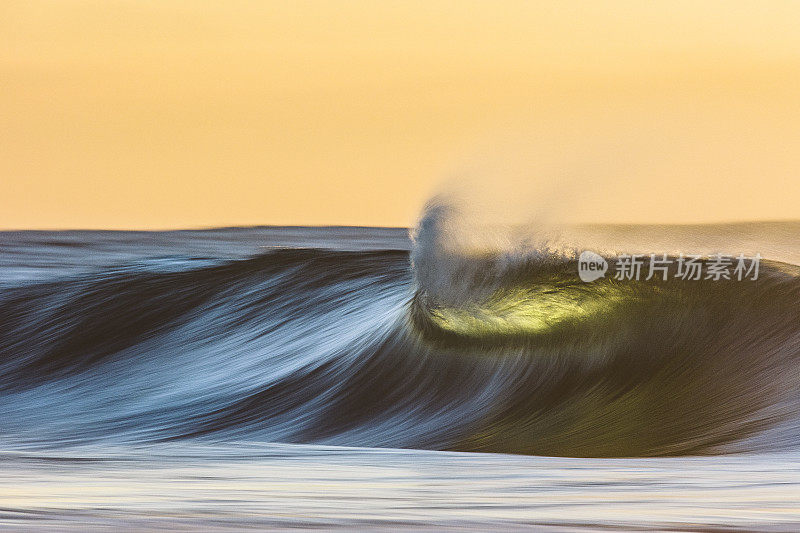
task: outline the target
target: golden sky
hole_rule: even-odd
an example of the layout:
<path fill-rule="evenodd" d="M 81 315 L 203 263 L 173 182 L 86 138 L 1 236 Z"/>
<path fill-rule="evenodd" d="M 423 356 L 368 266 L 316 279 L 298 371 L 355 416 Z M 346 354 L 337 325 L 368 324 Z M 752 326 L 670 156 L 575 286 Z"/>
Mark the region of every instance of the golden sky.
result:
<path fill-rule="evenodd" d="M 512 188 L 546 187 L 578 201 L 572 217 L 584 221 L 679 222 L 800 217 L 800 1 L 481 1 L 469 0 L 271 1 L 121 0 L 77 1 L 0 0 L 0 228 L 159 228 L 268 224 L 412 225 L 424 201 L 444 182 L 466 174 L 479 183 L 512 182 Z"/>

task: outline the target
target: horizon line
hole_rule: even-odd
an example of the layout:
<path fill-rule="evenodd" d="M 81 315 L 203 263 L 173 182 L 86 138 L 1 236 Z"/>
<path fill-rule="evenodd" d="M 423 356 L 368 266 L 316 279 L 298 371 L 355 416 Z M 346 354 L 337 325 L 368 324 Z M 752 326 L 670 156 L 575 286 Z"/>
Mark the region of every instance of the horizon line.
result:
<path fill-rule="evenodd" d="M 254 225 L 238 225 L 206 226 L 167 228 L 152 228 L 148 229 L 136 228 L 90 228 L 84 227 L 62 228 L 0 228 L 0 233 L 45 232 L 51 233 L 62 232 L 121 232 L 156 233 L 179 232 L 193 232 L 252 229 L 373 229 L 396 230 L 411 230 L 416 226 L 386 226 L 335 224 L 307 225 L 296 224 L 258 224 Z M 775 224 L 800 223 L 800 218 L 792 219 L 729 220 L 727 221 L 709 222 L 670 223 L 658 222 L 581 222 L 557 224 L 561 226 L 581 227 L 592 226 L 623 226 L 642 227 L 665 226 L 679 227 L 702 226 L 723 226 L 757 224 Z"/>

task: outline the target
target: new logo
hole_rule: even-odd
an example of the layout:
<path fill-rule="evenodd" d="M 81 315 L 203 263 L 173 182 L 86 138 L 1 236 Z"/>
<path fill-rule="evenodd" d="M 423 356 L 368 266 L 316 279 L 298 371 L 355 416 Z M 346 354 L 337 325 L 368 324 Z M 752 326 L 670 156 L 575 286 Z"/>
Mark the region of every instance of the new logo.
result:
<path fill-rule="evenodd" d="M 584 251 L 579 255 L 578 266 L 578 271 L 580 279 L 585 282 L 592 282 L 604 276 L 608 269 L 608 263 L 602 256 L 590 251 Z"/>

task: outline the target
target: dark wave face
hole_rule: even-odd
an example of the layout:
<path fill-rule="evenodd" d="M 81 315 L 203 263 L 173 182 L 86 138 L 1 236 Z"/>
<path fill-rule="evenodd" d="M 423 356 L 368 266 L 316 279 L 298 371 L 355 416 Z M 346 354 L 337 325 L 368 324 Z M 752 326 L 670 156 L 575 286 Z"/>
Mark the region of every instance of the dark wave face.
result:
<path fill-rule="evenodd" d="M 575 261 L 541 253 L 503 266 L 495 255 L 458 257 L 446 289 L 418 270 L 432 266 L 406 249 L 340 250 L 284 247 L 251 257 L 169 260 L 150 256 L 118 266 L 55 274 L 50 270 L 5 282 L 0 294 L 0 439 L 5 446 L 46 446 L 71 443 L 236 440 L 462 450 L 569 456 L 631 456 L 709 454 L 797 447 L 800 426 L 800 268 L 778 261 L 763 261 L 758 280 L 728 281 L 579 281 Z M 4 269 L 25 247 L 29 264 L 36 250 L 54 250 L 40 242 L 7 246 Z M 74 259 L 96 252 L 79 242 L 63 253 Z"/>

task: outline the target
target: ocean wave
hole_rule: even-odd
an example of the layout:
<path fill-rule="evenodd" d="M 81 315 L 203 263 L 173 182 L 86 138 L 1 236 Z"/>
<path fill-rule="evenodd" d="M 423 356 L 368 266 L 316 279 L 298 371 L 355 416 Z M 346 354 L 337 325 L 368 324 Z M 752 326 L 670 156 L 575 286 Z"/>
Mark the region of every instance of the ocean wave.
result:
<path fill-rule="evenodd" d="M 144 442 L 187 439 L 220 441 L 243 440 L 387 447 L 406 447 L 571 456 L 640 456 L 725 453 L 796 447 L 798 434 L 800 330 L 797 304 L 800 293 L 800 268 L 766 260 L 757 281 L 579 281 L 574 255 L 544 246 L 469 249 L 450 245 L 445 208 L 434 208 L 416 231 L 414 250 L 341 251 L 316 249 L 276 249 L 251 258 L 215 263 L 183 263 L 167 269 L 132 266 L 5 288 L 0 296 L 0 440 L 7 446 L 44 446 L 101 441 Z"/>

